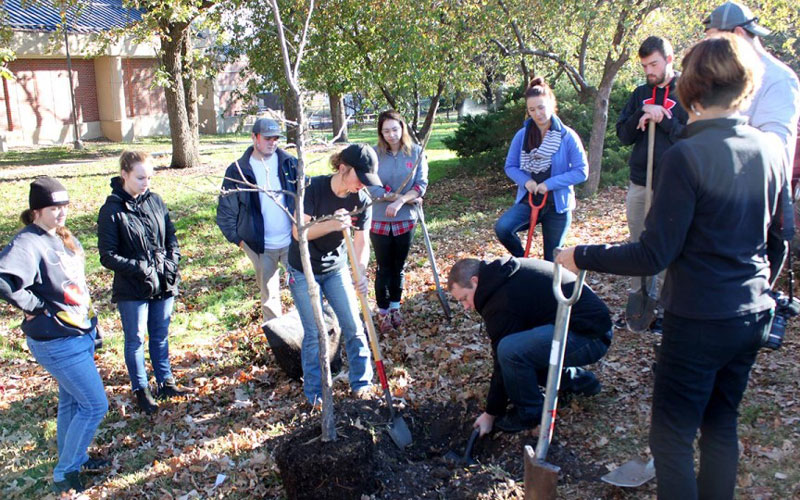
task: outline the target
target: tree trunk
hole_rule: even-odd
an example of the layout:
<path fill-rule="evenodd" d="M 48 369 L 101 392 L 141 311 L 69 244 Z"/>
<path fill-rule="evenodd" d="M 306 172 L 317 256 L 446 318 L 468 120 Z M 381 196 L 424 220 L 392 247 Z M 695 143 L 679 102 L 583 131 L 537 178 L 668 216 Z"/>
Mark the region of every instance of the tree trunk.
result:
<path fill-rule="evenodd" d="M 335 142 L 339 142 L 344 143 L 349 142 L 347 119 L 345 109 L 343 96 L 338 92 L 328 91 L 331 114 L 333 133 L 336 138 Z"/>
<path fill-rule="evenodd" d="M 163 63 L 166 71 L 170 76 L 170 82 L 165 88 L 165 93 L 172 145 L 172 153 L 171 168 L 190 168 L 199 164 L 199 155 L 189 121 L 183 76 L 183 56 L 184 39 L 188 34 L 189 23 L 170 23 L 160 35 Z"/>
<path fill-rule="evenodd" d="M 286 122 L 286 128 L 287 142 L 291 144 L 298 144 L 300 141 L 298 131 L 299 116 L 297 115 L 298 111 L 302 109 L 297 97 L 295 97 L 290 90 L 281 89 L 280 91 L 284 106 L 284 115 Z"/>
<path fill-rule="evenodd" d="M 439 107 L 440 98 L 444 91 L 445 87 L 444 81 L 440 78 L 437 88 L 437 94 L 431 98 L 431 102 L 422 128 L 417 135 L 417 141 L 424 149 L 430 137 L 432 130 L 435 117 Z"/>
<path fill-rule="evenodd" d="M 415 82 L 413 89 L 413 99 L 412 120 L 410 126 L 410 128 L 413 132 L 412 138 L 417 142 L 419 142 L 418 138 L 419 136 L 419 131 L 418 124 L 419 126 L 420 108 L 420 101 L 418 88 Z"/>
<path fill-rule="evenodd" d="M 189 127 L 192 133 L 193 147 L 197 151 L 199 156 L 199 130 L 198 101 L 196 80 L 194 74 L 194 68 L 191 67 L 192 53 L 193 48 L 191 32 L 189 29 L 186 38 L 185 36 L 182 52 L 183 68 L 183 81 Z"/>
<path fill-rule="evenodd" d="M 590 196 L 597 192 L 600 180 L 602 167 L 602 156 L 608 117 L 609 97 L 617 74 L 629 57 L 626 51 L 616 60 L 611 59 L 611 52 L 607 55 L 602 78 L 594 99 L 594 107 L 593 122 L 588 151 L 589 172 L 587 180 L 582 190 L 583 194 Z"/>

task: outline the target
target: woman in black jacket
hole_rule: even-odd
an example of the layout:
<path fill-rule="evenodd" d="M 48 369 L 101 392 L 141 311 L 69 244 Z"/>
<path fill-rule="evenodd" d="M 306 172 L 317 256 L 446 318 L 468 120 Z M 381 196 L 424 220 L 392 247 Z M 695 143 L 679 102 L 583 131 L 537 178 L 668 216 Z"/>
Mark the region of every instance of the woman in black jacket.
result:
<path fill-rule="evenodd" d="M 659 499 L 734 498 L 738 455 L 737 414 L 758 349 L 769 332 L 774 302 L 769 293 L 785 256 L 785 243 L 780 239 L 779 194 L 786 181 L 782 166 L 782 151 L 775 137 L 747 125 L 746 118 L 736 113 L 757 86 L 758 59 L 751 47 L 738 36 L 728 34 L 700 41 L 685 56 L 678 94 L 685 109 L 691 110 L 684 137 L 662 155 L 652 206 L 639 242 L 622 245 L 589 245 L 564 250 L 555 260 L 572 270 L 581 269 L 647 277 L 667 268 L 662 300 L 664 304 L 663 338 L 655 372 L 650 435 L 650 445 L 655 461 Z M 699 429 L 700 471 L 695 478 L 693 445 Z"/>
<path fill-rule="evenodd" d="M 156 394 L 160 399 L 184 394 L 177 387 L 171 371 L 168 349 L 168 329 L 173 308 L 173 300 L 178 291 L 178 266 L 180 254 L 174 228 L 167 209 L 160 196 L 148 190 L 154 169 L 147 153 L 126 151 L 120 157 L 121 175 L 111 179 L 112 192 L 100 210 L 98 220 L 98 247 L 101 264 L 114 272 L 111 301 L 117 303 L 125 338 L 124 350 L 125 360 L 138 406 L 143 412 L 150 414 L 158 407 L 150 392 L 144 360 L 144 337 L 146 329 L 149 337 L 149 353 L 157 383 Z"/>

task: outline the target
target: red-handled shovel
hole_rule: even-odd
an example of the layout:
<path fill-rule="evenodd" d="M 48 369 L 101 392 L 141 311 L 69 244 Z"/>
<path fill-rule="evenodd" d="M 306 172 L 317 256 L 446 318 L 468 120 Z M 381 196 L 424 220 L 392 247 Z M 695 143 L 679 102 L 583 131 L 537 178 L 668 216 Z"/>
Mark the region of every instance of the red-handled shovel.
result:
<path fill-rule="evenodd" d="M 366 298 L 356 286 L 356 291 L 361 307 L 376 367 L 387 404 L 390 410 L 391 420 L 388 427 L 388 433 L 396 445 L 402 450 L 412 443 L 412 437 L 409 429 L 403 418 L 395 411 L 384 367 L 375 327 Z M 355 255 L 355 251 L 349 230 L 345 229 L 343 232 L 349 258 L 352 275 L 355 284 L 360 283 L 359 267 Z"/>
<path fill-rule="evenodd" d="M 528 195 L 528 203 L 531 208 L 531 213 L 529 223 L 529 227 L 525 249 L 523 257 L 529 257 L 530 250 L 535 226 L 536 226 L 540 209 L 544 207 L 547 199 L 547 192 L 545 192 L 541 201 L 538 205 L 533 203 L 533 193 L 529 192 Z"/>

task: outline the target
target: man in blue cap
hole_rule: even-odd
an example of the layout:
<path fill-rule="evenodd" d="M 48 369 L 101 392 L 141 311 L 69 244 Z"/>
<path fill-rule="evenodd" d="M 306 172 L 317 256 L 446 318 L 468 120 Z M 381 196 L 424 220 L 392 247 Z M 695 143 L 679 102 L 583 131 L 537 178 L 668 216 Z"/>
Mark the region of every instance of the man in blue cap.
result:
<path fill-rule="evenodd" d="M 294 214 L 295 201 L 293 196 L 285 193 L 296 193 L 297 160 L 277 146 L 279 139 L 285 138 L 279 124 L 274 120 L 260 117 L 254 124 L 252 130 L 253 145 L 248 148 L 239 160 L 228 166 L 222 186 L 223 191 L 249 188 L 243 182 L 258 186 L 260 191 L 224 192 L 219 198 L 216 221 L 225 237 L 244 251 L 253 264 L 259 286 L 263 319 L 263 323 L 281 315 L 279 263 L 287 267 L 288 250 L 292 239 L 292 224 L 288 213 Z"/>

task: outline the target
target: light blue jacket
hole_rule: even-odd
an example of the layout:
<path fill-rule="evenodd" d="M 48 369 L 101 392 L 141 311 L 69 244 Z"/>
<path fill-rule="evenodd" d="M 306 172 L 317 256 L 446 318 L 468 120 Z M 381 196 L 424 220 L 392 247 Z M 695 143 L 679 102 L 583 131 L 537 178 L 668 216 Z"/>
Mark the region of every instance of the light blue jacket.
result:
<path fill-rule="evenodd" d="M 550 196 L 554 197 L 556 212 L 561 213 L 575 209 L 575 198 L 573 185 L 584 182 L 588 176 L 588 165 L 586 155 L 580 138 L 576 132 L 562 123 L 554 114 L 551 119 L 551 130 L 561 130 L 561 146 L 551 159 L 551 177 L 545 181 Z M 524 123 L 524 127 L 516 133 L 511 143 L 504 168 L 506 175 L 518 185 L 515 204 L 528 194 L 524 184 L 531 178 L 531 174 L 520 169 L 520 157 L 524 142 L 524 138 L 527 124 L 533 120 L 529 117 Z"/>

